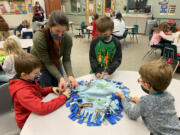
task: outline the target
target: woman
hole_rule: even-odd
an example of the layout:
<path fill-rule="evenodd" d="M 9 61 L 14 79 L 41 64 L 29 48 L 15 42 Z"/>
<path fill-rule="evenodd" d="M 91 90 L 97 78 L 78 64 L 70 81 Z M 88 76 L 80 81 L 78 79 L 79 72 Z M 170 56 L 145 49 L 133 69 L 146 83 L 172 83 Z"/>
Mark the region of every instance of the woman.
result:
<path fill-rule="evenodd" d="M 44 11 L 42 7 L 40 5 L 38 1 L 36 1 L 35 4 L 34 9 L 33 7 L 34 16 L 38 16 L 40 22 L 44 21 Z"/>
<path fill-rule="evenodd" d="M 125 31 L 125 23 L 123 19 L 122 20 L 122 15 L 120 12 L 116 14 L 116 18 L 113 20 L 114 24 L 114 30 L 113 35 L 118 38 L 122 37 Z"/>
<path fill-rule="evenodd" d="M 40 80 L 40 84 L 42 87 L 53 86 L 57 86 L 59 81 L 59 87 L 60 91 L 64 91 L 66 88 L 66 83 L 64 78 L 60 70 L 62 66 L 63 65 L 67 75 L 68 79 L 68 83 L 69 83 L 71 88 L 77 86 L 77 83 L 73 76 L 71 64 L 71 59 L 70 59 L 72 44 L 72 39 L 66 32 L 69 26 L 69 22 L 68 19 L 62 12 L 58 11 L 53 11 L 50 17 L 48 22 L 48 26 L 36 32 L 33 37 L 33 44 L 34 44 L 32 48 L 31 53 L 40 59 L 42 63 L 41 75 Z M 61 59 L 62 57 L 62 61 L 61 63 Z"/>

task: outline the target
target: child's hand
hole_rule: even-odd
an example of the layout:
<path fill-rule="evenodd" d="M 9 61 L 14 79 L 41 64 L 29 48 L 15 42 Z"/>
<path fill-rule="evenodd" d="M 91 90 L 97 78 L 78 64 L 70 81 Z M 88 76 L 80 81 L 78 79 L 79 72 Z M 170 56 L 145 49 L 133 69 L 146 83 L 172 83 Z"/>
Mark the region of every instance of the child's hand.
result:
<path fill-rule="evenodd" d="M 169 29 L 169 31 L 164 34 L 168 35 L 172 35 L 172 33 Z"/>
<path fill-rule="evenodd" d="M 125 98 L 124 94 L 116 91 L 115 93 L 116 95 L 117 96 L 121 98 Z"/>
<path fill-rule="evenodd" d="M 110 75 L 109 76 L 108 72 L 105 72 L 103 76 L 103 78 L 105 78 L 109 79 Z"/>
<path fill-rule="evenodd" d="M 140 98 L 138 97 L 133 97 L 132 96 L 131 101 L 136 103 L 140 101 Z"/>
<path fill-rule="evenodd" d="M 100 73 L 97 73 L 96 76 L 98 79 L 102 79 L 103 77 L 104 76 Z"/>
<path fill-rule="evenodd" d="M 59 86 L 59 90 L 60 92 L 64 92 L 66 88 L 66 83 L 63 77 L 60 78 Z"/>
<path fill-rule="evenodd" d="M 69 98 L 71 93 L 70 89 L 66 89 L 68 90 L 65 90 L 62 94 L 66 96 L 68 98 Z"/>
<path fill-rule="evenodd" d="M 57 94 L 55 95 L 60 95 L 61 91 L 60 93 L 59 87 L 53 87 L 52 89 L 53 93 Z"/>
<path fill-rule="evenodd" d="M 78 87 L 78 83 L 77 82 L 74 78 L 73 76 L 69 76 L 68 78 L 68 82 L 70 86 L 71 90 L 72 89 L 76 87 Z"/>

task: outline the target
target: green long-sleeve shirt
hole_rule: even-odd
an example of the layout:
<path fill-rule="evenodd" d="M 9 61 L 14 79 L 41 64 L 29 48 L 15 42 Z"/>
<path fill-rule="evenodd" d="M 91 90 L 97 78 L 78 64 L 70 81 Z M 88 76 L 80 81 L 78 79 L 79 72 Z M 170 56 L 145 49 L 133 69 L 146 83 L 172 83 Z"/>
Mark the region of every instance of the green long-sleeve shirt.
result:
<path fill-rule="evenodd" d="M 46 42 L 46 38 L 44 33 L 40 31 L 37 31 L 33 36 L 33 46 L 31 50 L 31 54 L 32 54 L 41 60 L 42 64 L 42 68 L 40 69 L 47 69 L 50 73 L 52 75 L 58 80 L 61 78 L 61 75 L 55 64 L 51 58 L 50 57 L 48 51 L 48 46 Z M 59 63 L 61 66 L 61 57 L 62 59 L 62 63 L 64 67 L 65 71 L 68 77 L 69 76 L 73 76 L 72 68 L 71 63 L 71 56 L 72 40 L 71 36 L 70 36 L 66 33 L 61 41 L 60 55 L 59 59 Z M 57 51 L 59 51 L 58 48 Z"/>

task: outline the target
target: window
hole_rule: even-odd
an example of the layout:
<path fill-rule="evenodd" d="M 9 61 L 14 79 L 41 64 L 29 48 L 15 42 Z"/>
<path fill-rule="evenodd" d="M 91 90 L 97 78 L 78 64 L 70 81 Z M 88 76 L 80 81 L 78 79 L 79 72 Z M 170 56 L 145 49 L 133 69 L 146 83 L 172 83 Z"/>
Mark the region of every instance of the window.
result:
<path fill-rule="evenodd" d="M 76 13 L 85 13 L 86 9 L 86 0 L 71 0 L 71 12 Z"/>

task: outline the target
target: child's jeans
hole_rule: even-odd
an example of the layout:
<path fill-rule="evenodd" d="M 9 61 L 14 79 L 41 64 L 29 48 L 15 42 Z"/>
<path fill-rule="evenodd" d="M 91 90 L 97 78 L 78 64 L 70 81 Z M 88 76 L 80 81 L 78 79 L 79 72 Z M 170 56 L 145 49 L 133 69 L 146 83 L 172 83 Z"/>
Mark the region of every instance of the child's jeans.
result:
<path fill-rule="evenodd" d="M 151 45 L 152 48 L 156 48 L 161 49 L 161 56 L 163 56 L 164 46 L 163 44 L 159 43 L 155 45 Z"/>
<path fill-rule="evenodd" d="M 41 87 L 46 87 L 51 86 L 58 87 L 58 85 L 59 81 L 53 76 L 51 75 L 47 69 L 45 69 L 41 70 L 40 82 L 39 80 L 39 82 Z M 61 75 L 64 76 L 63 69 L 61 65 L 59 72 L 60 70 Z"/>

